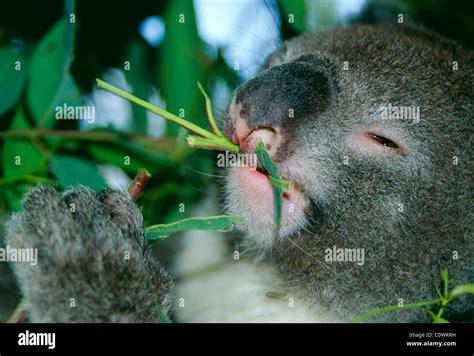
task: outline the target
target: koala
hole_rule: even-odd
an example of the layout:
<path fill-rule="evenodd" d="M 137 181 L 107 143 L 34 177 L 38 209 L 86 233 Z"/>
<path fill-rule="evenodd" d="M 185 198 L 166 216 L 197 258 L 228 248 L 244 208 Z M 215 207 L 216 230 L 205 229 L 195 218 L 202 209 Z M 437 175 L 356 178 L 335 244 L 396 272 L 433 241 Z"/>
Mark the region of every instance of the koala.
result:
<path fill-rule="evenodd" d="M 172 239 L 180 243 L 167 268 L 151 255 L 146 239 L 140 212 L 124 191 L 109 189 L 97 194 L 81 186 L 61 192 L 46 186 L 37 186 L 25 196 L 22 211 L 12 217 L 6 227 L 8 245 L 39 248 L 39 266 L 13 264 L 15 275 L 28 304 L 30 319 L 35 322 L 158 322 L 163 309 L 177 322 L 347 322 L 360 314 L 382 306 L 412 303 L 437 298 L 432 279 L 447 267 L 452 285 L 473 282 L 473 156 L 472 137 L 474 60 L 472 53 L 450 40 L 422 28 L 400 24 L 359 25 L 304 35 L 289 40 L 267 59 L 260 73 L 235 90 L 221 130 L 241 148 L 241 154 L 254 154 L 257 141 L 262 140 L 284 179 L 292 183 L 284 193 L 281 227 L 275 235 L 272 189 L 265 169 L 248 167 L 226 167 L 220 197 L 204 201 L 197 211 L 203 216 L 222 207 L 226 213 L 245 217 L 230 234 L 201 231 Z M 380 314 L 367 320 L 374 322 L 429 322 L 425 309 L 401 309 L 394 312 Z M 472 298 L 464 297 L 450 305 L 451 311 L 462 313 L 472 306 Z"/>

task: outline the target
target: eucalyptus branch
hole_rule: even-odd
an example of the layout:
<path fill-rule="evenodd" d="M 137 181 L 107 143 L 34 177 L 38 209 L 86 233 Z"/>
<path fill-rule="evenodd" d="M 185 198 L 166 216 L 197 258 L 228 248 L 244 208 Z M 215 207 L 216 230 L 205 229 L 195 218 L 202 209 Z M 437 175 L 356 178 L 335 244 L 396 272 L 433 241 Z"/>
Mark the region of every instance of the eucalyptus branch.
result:
<path fill-rule="evenodd" d="M 224 137 L 209 139 L 204 138 L 197 136 L 191 135 L 186 136 L 186 141 L 189 146 L 193 148 L 201 148 L 211 150 L 220 150 L 225 145 L 227 141 Z M 228 151 L 239 153 L 238 145 L 233 145 L 237 147 L 232 146 L 226 147 Z"/>
<path fill-rule="evenodd" d="M 138 170 L 137 174 L 134 179 L 131 183 L 128 188 L 128 192 L 130 196 L 133 201 L 137 201 L 138 199 L 141 195 L 142 194 L 145 187 L 148 183 L 151 178 L 151 174 L 145 169 L 144 170 L 143 168 Z"/>
<path fill-rule="evenodd" d="M 465 284 L 456 286 L 452 291 L 449 291 L 448 286 L 448 271 L 445 267 L 442 272 L 442 275 L 444 287 L 444 295 L 442 295 L 436 279 L 436 275 L 434 275 L 434 287 L 439 298 L 428 301 L 426 301 L 410 304 L 400 306 L 398 305 L 387 306 L 373 310 L 358 316 L 351 321 L 353 323 L 358 323 L 372 316 L 374 316 L 380 313 L 397 310 L 424 307 L 437 304 L 442 304 L 436 315 L 430 310 L 427 311 L 432 317 L 434 323 L 445 322 L 443 323 L 449 322 L 446 320 L 441 318 L 441 317 L 446 306 L 457 296 L 464 294 L 474 294 L 474 284 Z"/>
<path fill-rule="evenodd" d="M 0 138 L 6 139 L 11 138 L 27 138 L 31 139 L 41 137 L 58 137 L 76 140 L 93 141 L 116 142 L 123 140 L 131 141 L 135 141 L 139 143 L 152 145 L 154 146 L 158 146 L 162 149 L 166 149 L 171 151 L 174 144 L 174 139 L 170 138 L 160 138 L 158 139 L 143 135 L 120 133 L 101 131 L 88 131 L 66 130 L 38 129 L 16 129 L 14 130 L 0 132 Z"/>
<path fill-rule="evenodd" d="M 198 147 L 206 149 L 226 150 L 234 152 L 239 152 L 239 146 L 233 143 L 223 136 L 221 132 L 218 129 L 212 114 L 212 108 L 209 99 L 200 85 L 198 84 L 206 99 L 206 105 L 208 116 L 208 120 L 214 133 L 206 130 L 165 110 L 158 107 L 127 92 L 99 79 L 96 79 L 98 87 L 109 91 L 142 107 L 162 117 L 167 120 L 175 123 L 202 138 L 206 139 L 205 145 L 201 146 L 196 141 L 193 147 Z"/>

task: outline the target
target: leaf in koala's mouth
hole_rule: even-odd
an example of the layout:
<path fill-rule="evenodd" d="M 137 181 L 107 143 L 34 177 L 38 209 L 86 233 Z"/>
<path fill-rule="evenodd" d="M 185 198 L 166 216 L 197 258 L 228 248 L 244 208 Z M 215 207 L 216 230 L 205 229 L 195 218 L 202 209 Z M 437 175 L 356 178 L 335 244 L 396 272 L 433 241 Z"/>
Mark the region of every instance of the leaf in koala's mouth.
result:
<path fill-rule="evenodd" d="M 256 153 L 258 157 L 259 161 L 263 167 L 264 172 L 260 172 L 267 175 L 270 185 L 272 186 L 274 199 L 274 217 L 275 233 L 278 235 L 281 223 L 282 210 L 283 202 L 284 192 L 289 186 L 288 182 L 285 182 L 282 178 L 278 168 L 271 158 L 269 154 L 266 150 L 264 143 L 260 139 L 256 146 Z"/>

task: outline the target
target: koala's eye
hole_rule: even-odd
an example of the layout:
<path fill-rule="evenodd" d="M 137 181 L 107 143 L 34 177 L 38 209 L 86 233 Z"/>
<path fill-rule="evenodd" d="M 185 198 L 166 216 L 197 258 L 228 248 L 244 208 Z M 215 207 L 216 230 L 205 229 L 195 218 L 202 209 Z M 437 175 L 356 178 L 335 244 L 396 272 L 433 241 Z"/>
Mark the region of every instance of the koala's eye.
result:
<path fill-rule="evenodd" d="M 386 138 L 382 136 L 371 133 L 368 133 L 367 136 L 379 144 L 389 148 L 398 149 L 400 148 L 396 143 L 391 140 Z"/>

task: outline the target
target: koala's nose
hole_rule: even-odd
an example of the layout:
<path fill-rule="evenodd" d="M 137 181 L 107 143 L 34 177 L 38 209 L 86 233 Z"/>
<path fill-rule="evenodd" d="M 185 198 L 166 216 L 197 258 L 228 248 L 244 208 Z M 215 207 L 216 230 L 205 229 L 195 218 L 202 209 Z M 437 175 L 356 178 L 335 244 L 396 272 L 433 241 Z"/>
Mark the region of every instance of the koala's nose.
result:
<path fill-rule="evenodd" d="M 228 118 L 227 131 L 232 137 L 233 141 L 241 146 L 242 151 L 249 152 L 254 150 L 258 139 L 262 139 L 273 157 L 279 151 L 293 139 L 292 135 L 296 126 L 304 124 L 305 120 L 311 120 L 327 109 L 331 99 L 331 87 L 326 71 L 313 61 L 302 59 L 276 66 L 266 70 L 236 89 L 231 103 L 228 110 Z"/>
<path fill-rule="evenodd" d="M 235 128 L 232 134 L 232 141 L 240 146 L 242 152 L 247 153 L 255 153 L 257 142 L 262 141 L 271 157 L 275 158 L 278 150 L 282 143 L 283 139 L 280 127 L 262 127 L 251 129 L 248 126 L 246 120 L 241 117 L 237 117 L 235 124 Z"/>
<path fill-rule="evenodd" d="M 255 153 L 257 143 L 261 140 L 270 156 L 275 159 L 278 151 L 283 142 L 282 128 L 278 126 L 257 126 L 252 128 L 248 125 L 248 121 L 245 117 L 241 115 L 242 103 L 236 104 L 234 99 L 229 108 L 232 129 L 231 138 L 234 143 L 239 145 L 242 152 L 245 153 Z"/>

